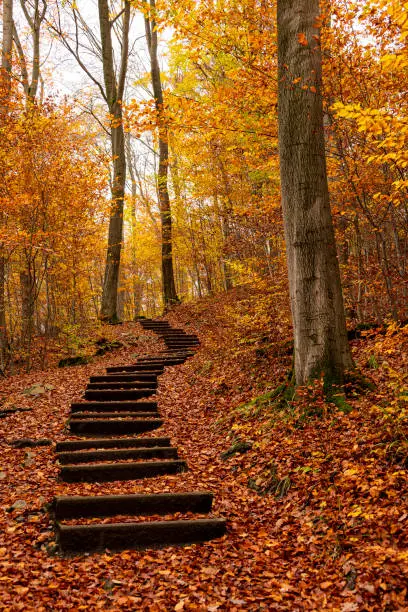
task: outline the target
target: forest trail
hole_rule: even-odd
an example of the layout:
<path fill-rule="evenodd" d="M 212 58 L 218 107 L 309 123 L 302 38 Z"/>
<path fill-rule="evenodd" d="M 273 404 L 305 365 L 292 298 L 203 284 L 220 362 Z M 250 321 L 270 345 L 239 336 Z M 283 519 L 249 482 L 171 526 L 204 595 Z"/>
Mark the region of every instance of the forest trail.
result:
<path fill-rule="evenodd" d="M 158 437 L 140 438 L 128 436 L 158 430 L 163 424 L 156 401 L 137 401 L 156 394 L 158 376 L 162 374 L 165 367 L 184 363 L 200 344 L 196 335 L 187 335 L 183 330 L 173 328 L 165 321 L 144 319 L 140 321 L 143 328 L 154 331 L 165 343 L 166 349 L 157 355 L 144 357 L 129 365 L 108 367 L 106 376 L 92 376 L 85 392 L 85 401 L 71 404 L 69 427 L 74 436 L 89 436 L 86 440 L 66 440 L 56 444 L 56 457 L 61 466 L 60 477 L 65 482 L 96 482 L 129 481 L 169 474 L 178 474 L 187 470 L 187 463 L 179 459 L 177 448 L 171 446 L 169 438 Z M 143 495 L 56 496 L 53 503 L 57 543 L 60 551 L 74 553 L 108 549 L 116 551 L 120 550 L 202 542 L 224 535 L 227 522 L 223 519 L 202 517 L 212 511 L 212 493 L 195 491 L 191 493 L 174 493 Z M 123 517 L 119 522 L 106 522 L 72 523 L 76 519 L 113 519 L 118 516 Z M 176 514 L 178 519 L 166 520 L 152 520 L 159 516 Z M 190 515 L 200 517 L 179 519 Z"/>
<path fill-rule="evenodd" d="M 105 401 L 81 399 L 87 384 L 104 384 L 104 378 L 135 375 L 122 365 L 142 359 L 135 372 L 146 372 L 140 382 L 151 383 L 156 364 L 145 360 L 151 355 L 166 359 L 164 341 L 136 321 L 98 331 L 124 346 L 83 366 L 50 369 L 12 376 L 0 383 L 2 411 L 14 406 L 20 410 L 0 419 L 0 485 L 1 505 L 0 553 L 1 605 L 8 611 L 92 610 L 161 612 L 191 610 L 235 612 L 281 610 L 402 610 L 406 604 L 406 529 L 408 514 L 406 456 L 401 435 L 404 411 L 396 418 L 396 405 L 405 406 L 403 390 L 407 388 L 407 374 L 401 366 L 408 353 L 408 327 L 368 331 L 351 341 L 354 359 L 362 372 L 376 383 L 376 390 L 358 394 L 351 388 L 347 400 L 353 411 L 344 413 L 323 400 L 318 383 L 293 402 L 278 406 L 271 398 L 276 387 L 284 380 L 291 363 L 291 330 L 274 311 L 281 308 L 275 296 L 236 290 L 221 300 L 209 297 L 198 303 L 181 305 L 167 316 L 170 325 L 200 337 L 200 349 L 183 363 L 162 368 L 155 395 L 127 401 L 125 422 L 135 418 L 129 404 L 139 404 L 138 420 L 163 420 L 161 427 L 138 435 L 78 435 L 63 429 L 64 419 L 69 427 L 86 427 L 82 404 L 91 404 L 96 428 L 102 426 Z M 228 535 L 197 544 L 144 550 L 125 550 L 59 555 L 53 519 L 45 508 L 56 497 L 61 501 L 54 511 L 65 513 L 64 526 L 101 525 L 108 532 L 112 523 L 164 522 L 225 517 L 228 521 Z M 59 471 L 72 464 L 79 452 L 105 463 L 116 463 L 186 461 L 189 470 L 134 480 L 64 482 Z M 58 467 L 54 445 L 16 448 L 12 441 L 23 438 L 55 441 L 62 465 Z M 156 509 L 165 501 L 170 515 L 161 516 Z M 28 392 L 40 384 L 44 392 L 34 397 Z M 110 516 L 98 516 L 102 499 Z M 110 413 L 115 414 L 120 401 L 112 400 Z M 125 515 L 117 514 L 119 499 Z"/>

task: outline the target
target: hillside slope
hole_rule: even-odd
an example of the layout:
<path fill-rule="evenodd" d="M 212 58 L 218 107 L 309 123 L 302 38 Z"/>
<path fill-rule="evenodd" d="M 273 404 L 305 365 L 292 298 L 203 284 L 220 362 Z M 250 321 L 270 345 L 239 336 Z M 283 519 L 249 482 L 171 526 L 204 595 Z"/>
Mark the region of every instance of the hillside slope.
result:
<path fill-rule="evenodd" d="M 214 514 L 229 519 L 228 535 L 207 544 L 143 552 L 131 551 L 64 559 L 54 555 L 49 517 L 40 510 L 56 494 L 98 494 L 99 484 L 68 484 L 55 481 L 58 471 L 52 447 L 33 449 L 30 453 L 8 446 L 12 438 L 23 437 L 62 439 L 70 402 L 82 394 L 88 375 L 101 373 L 106 366 L 127 362 L 135 355 L 160 349 L 160 342 L 134 322 L 115 328 L 114 334 L 125 343 L 125 348 L 86 366 L 21 375 L 4 381 L 0 389 L 7 402 L 34 409 L 30 412 L 19 412 L 0 420 L 2 438 L 0 567 L 2 585 L 0 604 L 5 610 L 209 610 L 406 610 L 408 557 L 406 539 L 408 517 L 406 464 L 407 380 L 408 328 L 389 327 L 387 332 L 371 332 L 352 342 L 354 357 L 362 372 L 377 386 L 371 391 L 351 387 L 343 411 L 325 402 L 319 384 L 304 390 L 295 398 L 274 397 L 274 391 L 285 379 L 292 363 L 289 316 L 274 296 L 236 290 L 225 296 L 178 307 L 168 317 L 172 324 L 197 333 L 202 345 L 196 356 L 181 366 L 168 368 L 160 379 L 158 401 L 165 423 L 159 434 L 169 435 L 189 464 L 188 473 L 134 482 L 109 483 L 109 493 L 211 490 L 215 495 Z M 37 398 L 21 394 L 23 390 L 38 382 L 54 386 Z"/>

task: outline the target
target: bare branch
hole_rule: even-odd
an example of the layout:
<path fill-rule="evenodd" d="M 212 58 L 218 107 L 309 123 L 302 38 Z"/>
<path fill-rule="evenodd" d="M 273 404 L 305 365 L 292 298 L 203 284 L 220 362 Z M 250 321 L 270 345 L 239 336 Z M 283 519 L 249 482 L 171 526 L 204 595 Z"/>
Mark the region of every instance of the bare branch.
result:
<path fill-rule="evenodd" d="M 32 19 L 27 9 L 26 2 L 26 0 L 20 0 L 20 2 L 25 18 L 31 29 L 35 28 L 34 27 L 34 24 Z"/>
<path fill-rule="evenodd" d="M 16 26 L 13 20 L 13 38 L 17 51 L 18 58 L 21 74 L 21 80 L 25 94 L 28 95 L 28 73 L 26 60 Z"/>
<path fill-rule="evenodd" d="M 79 35 L 79 31 L 77 19 L 75 20 L 76 28 L 74 46 L 72 45 L 67 37 L 62 30 L 59 9 L 58 10 L 58 24 L 47 22 L 48 27 L 59 36 L 62 43 L 75 59 L 83 71 L 98 88 L 103 99 L 107 102 L 107 96 L 102 85 L 90 71 L 83 61 L 80 55 Z"/>
<path fill-rule="evenodd" d="M 118 13 L 114 19 L 110 21 L 111 26 L 118 20 L 125 11 L 126 9 L 126 7 L 125 7 Z"/>
<path fill-rule="evenodd" d="M 118 82 L 118 99 L 122 100 L 124 91 L 126 76 L 128 60 L 129 50 L 129 38 L 130 16 L 130 4 L 128 0 L 126 0 L 125 4 L 123 21 L 122 44 L 122 48 L 120 68 Z"/>
<path fill-rule="evenodd" d="M 77 99 L 76 103 L 82 108 L 84 112 L 92 116 L 93 118 L 98 124 L 101 128 L 106 134 L 107 136 L 111 137 L 111 133 L 96 114 L 92 107 L 88 107 L 84 105 L 82 105 Z"/>

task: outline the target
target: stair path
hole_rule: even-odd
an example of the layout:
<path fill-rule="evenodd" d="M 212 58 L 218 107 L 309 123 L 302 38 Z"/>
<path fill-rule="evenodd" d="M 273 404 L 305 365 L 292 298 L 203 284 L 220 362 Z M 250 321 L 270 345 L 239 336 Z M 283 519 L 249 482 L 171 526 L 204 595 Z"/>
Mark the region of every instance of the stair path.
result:
<path fill-rule="evenodd" d="M 141 358 L 131 365 L 108 367 L 105 375 L 91 377 L 84 394 L 85 401 L 72 403 L 68 425 L 72 434 L 85 437 L 81 440 L 67 440 L 56 444 L 56 455 L 60 465 L 60 478 L 66 482 L 107 482 L 125 480 L 136 480 L 168 474 L 179 474 L 188 469 L 186 462 L 179 459 L 177 450 L 168 437 L 135 437 L 163 426 L 156 401 L 147 399 L 157 391 L 157 377 L 162 374 L 166 366 L 180 364 L 193 355 L 199 344 L 198 337 L 173 327 L 165 320 L 139 319 L 143 327 L 156 333 L 165 343 L 166 349 L 157 355 Z M 167 515 L 177 513 L 207 514 L 212 510 L 213 495 L 208 492 L 195 491 L 190 493 L 134 495 L 59 496 L 54 498 L 52 508 L 58 545 L 62 553 L 82 553 L 109 549 L 114 551 L 189 544 L 207 541 L 225 535 L 226 519 L 205 518 L 168 520 L 140 520 L 141 516 Z M 98 518 L 113 518 L 117 516 L 138 517 L 128 522 L 94 522 Z M 83 519 L 92 519 L 90 523 L 83 523 Z"/>

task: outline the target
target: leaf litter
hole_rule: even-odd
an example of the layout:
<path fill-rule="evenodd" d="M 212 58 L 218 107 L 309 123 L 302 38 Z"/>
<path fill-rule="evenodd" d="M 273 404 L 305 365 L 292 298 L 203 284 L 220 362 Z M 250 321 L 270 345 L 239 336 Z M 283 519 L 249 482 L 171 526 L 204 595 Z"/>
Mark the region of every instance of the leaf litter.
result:
<path fill-rule="evenodd" d="M 285 377 L 292 358 L 281 346 L 290 341 L 290 326 L 278 315 L 279 332 L 272 327 L 270 310 L 267 318 L 254 311 L 253 322 L 242 323 L 242 312 L 250 306 L 247 296 L 237 293 L 222 302 L 208 299 L 194 305 L 181 306 L 168 316 L 171 323 L 199 335 L 202 347 L 196 356 L 181 366 L 169 367 L 159 379 L 158 400 L 164 425 L 151 436 L 169 436 L 189 466 L 188 472 L 143 480 L 107 483 L 59 483 L 58 467 L 52 446 L 30 448 L 30 466 L 26 461 L 26 449 L 11 448 L 10 441 L 20 438 L 64 440 L 69 435 L 64 429 L 71 402 L 81 397 L 90 375 L 103 374 L 106 366 L 130 362 L 136 357 L 157 352 L 163 347 L 154 334 L 83 366 L 17 375 L 2 382 L 0 392 L 8 401 L 34 410 L 18 412 L 0 420 L 1 442 L 0 485 L 1 494 L 0 573 L 0 609 L 9 610 L 208 610 L 407 610 L 408 554 L 406 544 L 408 516 L 406 464 L 397 449 L 402 448 L 406 431 L 406 400 L 401 400 L 406 380 L 399 355 L 408 349 L 407 329 L 402 328 L 386 335 L 370 334 L 352 342 L 354 359 L 377 385 L 373 392 L 349 394 L 350 413 L 346 413 L 323 401 L 318 384 L 282 408 L 265 399 Z M 55 495 L 185 492 L 204 489 L 214 493 L 214 515 L 228 518 L 228 535 L 204 544 L 155 550 L 85 555 L 63 558 L 54 552 L 52 521 L 45 509 Z M 118 342 L 126 334 L 140 332 L 138 325 L 128 323 L 115 329 Z M 36 397 L 21 394 L 35 384 L 54 387 Z M 224 454 L 238 443 L 248 443 L 244 453 Z M 268 351 L 258 352 L 264 336 L 268 335 Z M 369 369 L 370 355 L 375 353 L 378 369 Z"/>

